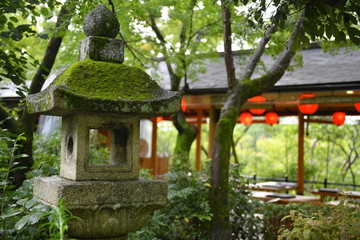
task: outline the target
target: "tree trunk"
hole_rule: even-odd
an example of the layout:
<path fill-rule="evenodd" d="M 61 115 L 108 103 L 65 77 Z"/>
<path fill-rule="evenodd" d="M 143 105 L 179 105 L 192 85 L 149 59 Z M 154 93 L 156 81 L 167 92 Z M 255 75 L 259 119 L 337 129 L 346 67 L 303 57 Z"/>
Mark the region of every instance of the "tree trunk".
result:
<path fill-rule="evenodd" d="M 173 165 L 176 167 L 183 167 L 190 168 L 189 159 L 189 155 L 192 143 L 193 143 L 197 136 L 198 132 L 197 128 L 193 125 L 188 124 L 186 121 L 184 113 L 180 111 L 171 116 L 174 125 L 178 131 L 175 148 L 174 147 Z"/>
<path fill-rule="evenodd" d="M 193 143 L 198 133 L 198 131 L 196 127 L 187 123 L 183 111 L 178 111 L 180 112 L 176 113 L 171 117 L 174 125 L 178 131 L 178 135 L 176 141 L 176 143 L 173 154 L 173 163 L 176 165 L 181 164 L 189 169 L 189 155 L 192 143 Z M 171 88 L 172 91 L 179 91 L 182 78 L 181 74 L 177 74 L 176 70 L 174 70 L 172 64 L 169 60 L 168 54 L 166 50 L 166 45 L 167 43 L 165 39 L 157 25 L 154 16 L 151 14 L 149 14 L 149 24 L 159 40 L 163 48 L 163 53 L 170 78 Z M 181 49 L 185 46 L 185 39 L 184 35 L 185 30 L 185 26 L 183 26 L 179 36 L 181 45 Z M 186 65 L 184 62 L 185 77 L 186 79 Z M 191 9 L 194 9 L 196 1 L 194 1 Z M 184 50 L 179 50 L 183 55 L 186 54 Z"/>
<path fill-rule="evenodd" d="M 221 112 L 221 116 L 216 128 L 212 158 L 211 186 L 209 202 L 213 216 L 210 232 L 210 239 L 215 240 L 221 239 L 226 240 L 231 239 L 230 210 L 228 195 L 229 191 L 228 177 L 229 177 L 230 154 L 232 143 L 233 132 L 239 113 L 241 106 L 246 102 L 248 98 L 261 94 L 273 86 L 283 75 L 290 63 L 295 53 L 292 49 L 295 42 L 298 41 L 298 35 L 302 25 L 303 13 L 301 18 L 295 26 L 292 34 L 283 51 L 278 57 L 273 66 L 265 75 L 257 79 L 250 80 L 256 66 L 259 61 L 272 34 L 276 31 L 275 26 L 270 27 L 256 49 L 244 71 L 244 72 L 239 82 L 235 78 L 231 52 L 225 53 L 225 61 L 229 85 L 229 93 Z M 231 51 L 231 37 L 230 12 L 226 4 L 226 2 L 222 1 L 222 7 L 224 31 L 224 47 L 225 51 Z"/>

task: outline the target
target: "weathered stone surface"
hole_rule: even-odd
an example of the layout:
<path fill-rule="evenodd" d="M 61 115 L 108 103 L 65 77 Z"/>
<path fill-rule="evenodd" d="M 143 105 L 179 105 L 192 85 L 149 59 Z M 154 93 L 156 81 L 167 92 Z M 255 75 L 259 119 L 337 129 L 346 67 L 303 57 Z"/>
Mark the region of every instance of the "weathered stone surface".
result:
<path fill-rule="evenodd" d="M 74 64 L 64 72 L 46 89 L 39 93 L 27 96 L 27 105 L 29 113 L 41 113 L 51 115 L 67 115 L 77 113 L 106 113 L 120 115 L 128 114 L 142 117 L 163 116 L 169 115 L 180 110 L 180 96 L 179 92 L 166 91 L 159 87 L 155 81 L 151 79 L 149 75 L 137 68 L 114 63 L 85 60 Z"/>
<path fill-rule="evenodd" d="M 62 120 L 61 158 L 60 172 L 60 176 L 72 180 L 112 180 L 137 179 L 139 174 L 139 121 L 139 117 L 131 117 L 123 118 L 107 116 L 85 115 L 76 115 L 72 116 L 65 116 Z M 108 165 L 91 165 L 89 161 L 89 129 L 107 129 L 111 131 L 110 146 L 110 161 Z"/>
<path fill-rule="evenodd" d="M 109 10 L 106 6 L 102 5 L 100 5 L 90 12 L 85 19 L 83 29 L 84 27 L 84 31 L 87 36 L 99 36 L 111 38 L 115 38 L 118 34 L 120 25 L 114 13 Z"/>
<path fill-rule="evenodd" d="M 91 36 L 81 41 L 80 46 L 79 56 L 79 60 L 91 59 L 92 60 L 108 62 L 121 63 L 124 61 L 124 48 L 122 40 L 106 38 L 102 37 Z"/>
<path fill-rule="evenodd" d="M 167 187 L 166 183 L 162 181 L 142 180 L 104 181 L 73 181 L 54 176 L 53 177 L 39 178 L 35 178 L 34 194 L 40 201 L 53 206 L 57 206 L 61 197 L 67 205 L 67 208 L 76 216 L 80 217 L 84 221 L 75 220 L 70 222 L 68 234 L 72 237 L 89 238 L 114 237 L 126 235 L 129 232 L 136 231 L 148 221 L 151 213 L 155 210 L 165 206 L 167 199 Z"/>

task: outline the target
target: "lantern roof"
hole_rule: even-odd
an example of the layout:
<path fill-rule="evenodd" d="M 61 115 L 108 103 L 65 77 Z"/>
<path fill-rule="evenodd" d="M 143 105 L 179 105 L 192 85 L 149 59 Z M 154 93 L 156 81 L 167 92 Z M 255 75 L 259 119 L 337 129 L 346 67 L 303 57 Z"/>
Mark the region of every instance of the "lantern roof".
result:
<path fill-rule="evenodd" d="M 27 98 L 27 105 L 29 113 L 38 113 L 50 115 L 67 115 L 77 113 L 102 113 L 114 115 L 137 115 L 141 117 L 148 117 L 169 115 L 179 110 L 181 97 L 179 93 L 162 89 L 148 74 L 139 68 L 123 65 L 123 41 L 112 38 L 118 35 L 113 33 L 109 34 L 109 25 L 114 26 L 115 30 L 118 29 L 118 23 L 116 18 L 113 13 L 104 6 L 101 5 L 93 10 L 88 16 L 85 21 L 84 28 L 88 37 L 81 42 L 80 49 L 80 60 L 68 68 L 62 73 L 43 91 L 36 94 L 29 95 Z"/>

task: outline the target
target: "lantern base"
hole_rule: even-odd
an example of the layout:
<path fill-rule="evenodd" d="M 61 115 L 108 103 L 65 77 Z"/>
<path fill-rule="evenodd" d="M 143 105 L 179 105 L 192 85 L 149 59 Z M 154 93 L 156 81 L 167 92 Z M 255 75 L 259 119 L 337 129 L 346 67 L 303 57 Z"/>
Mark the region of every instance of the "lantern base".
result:
<path fill-rule="evenodd" d="M 66 208 L 70 210 L 72 214 L 80 219 L 73 219 L 68 222 L 69 228 L 67 233 L 70 237 L 82 239 L 109 239 L 124 240 L 127 234 L 138 230 L 147 222 L 150 217 L 152 212 L 166 205 L 167 197 L 167 185 L 164 181 L 144 180 L 101 181 L 74 181 L 55 176 L 50 177 L 36 178 L 34 186 L 34 196 L 44 203 L 55 207 L 59 205 L 59 200 L 63 199 Z"/>

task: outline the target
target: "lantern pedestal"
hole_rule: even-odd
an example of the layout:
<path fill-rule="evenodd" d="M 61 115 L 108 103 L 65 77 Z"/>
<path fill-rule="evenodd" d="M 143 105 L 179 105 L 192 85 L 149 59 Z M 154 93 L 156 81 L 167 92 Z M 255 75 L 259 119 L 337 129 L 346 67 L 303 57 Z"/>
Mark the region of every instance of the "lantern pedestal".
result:
<path fill-rule="evenodd" d="M 68 234 L 73 237 L 80 239 L 86 238 L 91 239 L 97 239 L 122 236 L 139 229 L 147 222 L 153 211 L 166 205 L 167 197 L 167 187 L 166 183 L 162 181 L 144 180 L 103 181 L 75 181 L 69 180 L 56 176 L 50 177 L 36 178 L 34 186 L 34 195 L 43 203 L 53 206 L 58 206 L 59 199 L 63 199 L 67 203 L 66 206 L 73 214 L 83 220 L 72 220 L 68 223 L 69 227 Z"/>

